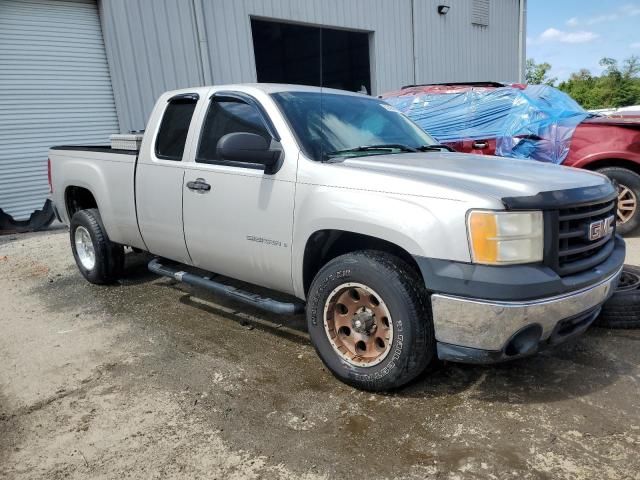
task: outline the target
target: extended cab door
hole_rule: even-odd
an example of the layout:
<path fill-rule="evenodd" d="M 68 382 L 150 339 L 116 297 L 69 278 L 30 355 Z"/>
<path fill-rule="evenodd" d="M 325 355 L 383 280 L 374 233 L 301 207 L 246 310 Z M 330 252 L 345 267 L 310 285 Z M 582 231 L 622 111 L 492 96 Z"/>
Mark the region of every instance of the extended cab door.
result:
<path fill-rule="evenodd" d="M 183 158 L 188 134 L 199 98 L 198 93 L 177 95 L 166 99 L 161 98 L 150 118 L 149 125 L 157 125 L 156 131 L 147 131 L 139 157 L 136 173 L 136 203 L 138 222 L 143 239 L 149 251 L 154 254 L 184 263 L 190 263 L 183 232 L 182 203 L 182 191 L 184 175 Z"/>
<path fill-rule="evenodd" d="M 247 132 L 261 135 L 268 141 L 281 140 L 265 108 L 254 97 L 238 92 L 221 92 L 212 96 L 203 117 L 200 138 L 192 144 L 192 160 L 186 163 L 183 190 L 184 234 L 193 265 L 223 275 L 283 291 L 292 291 L 291 265 L 291 246 L 294 204 L 296 158 L 287 158 L 286 151 L 283 165 L 275 174 L 265 174 L 262 166 L 252 162 L 250 156 L 244 161 L 229 162 L 219 158 L 216 149 L 219 139 L 228 133 Z"/>

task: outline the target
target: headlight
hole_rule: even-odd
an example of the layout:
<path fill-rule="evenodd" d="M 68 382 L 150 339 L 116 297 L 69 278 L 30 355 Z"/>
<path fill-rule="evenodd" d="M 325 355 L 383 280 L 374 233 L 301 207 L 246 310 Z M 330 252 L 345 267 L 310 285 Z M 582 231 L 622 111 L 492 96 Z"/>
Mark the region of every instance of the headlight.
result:
<path fill-rule="evenodd" d="M 469 236 L 471 254 L 473 262 L 477 263 L 497 265 L 540 262 L 543 258 L 543 216 L 541 211 L 515 212 L 505 212 L 483 211 L 469 211 L 467 225 Z"/>

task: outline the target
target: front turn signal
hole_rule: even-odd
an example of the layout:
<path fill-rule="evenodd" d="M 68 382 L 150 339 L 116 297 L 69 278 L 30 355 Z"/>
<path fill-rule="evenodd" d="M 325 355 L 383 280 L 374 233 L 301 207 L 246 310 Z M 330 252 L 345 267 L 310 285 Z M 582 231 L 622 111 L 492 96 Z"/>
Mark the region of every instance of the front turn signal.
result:
<path fill-rule="evenodd" d="M 540 262 L 543 258 L 543 241 L 544 235 L 543 216 L 541 211 L 513 212 L 504 212 L 473 210 L 468 213 L 467 225 L 472 261 L 476 263 L 495 265 L 499 265 Z"/>

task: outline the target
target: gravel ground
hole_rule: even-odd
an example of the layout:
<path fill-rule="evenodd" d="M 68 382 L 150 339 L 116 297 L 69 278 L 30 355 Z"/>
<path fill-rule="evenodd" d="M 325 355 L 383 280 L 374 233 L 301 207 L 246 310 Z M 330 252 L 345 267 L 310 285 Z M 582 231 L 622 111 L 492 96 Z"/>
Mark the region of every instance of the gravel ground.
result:
<path fill-rule="evenodd" d="M 83 478 L 303 478 L 367 478 L 640 479 L 640 331 L 622 331 L 593 328 L 576 341 L 528 359 L 491 367 L 445 364 L 433 369 L 411 386 L 393 394 L 374 395 L 347 388 L 326 372 L 309 344 L 301 317 L 275 318 L 147 274 L 144 255 L 128 255 L 130 275 L 117 286 L 103 287 L 89 285 L 78 274 L 69 251 L 67 231 L 61 229 L 45 233 L 0 237 L 0 478 L 36 479 Z M 629 239 L 629 263 L 640 264 L 640 239 Z"/>

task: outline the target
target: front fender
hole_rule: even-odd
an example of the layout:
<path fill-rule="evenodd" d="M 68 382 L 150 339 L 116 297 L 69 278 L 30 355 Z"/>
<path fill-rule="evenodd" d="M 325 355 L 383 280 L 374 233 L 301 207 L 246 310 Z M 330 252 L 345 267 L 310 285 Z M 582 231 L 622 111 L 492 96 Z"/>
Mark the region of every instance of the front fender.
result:
<path fill-rule="evenodd" d="M 294 290 L 297 296 L 304 298 L 303 269 L 305 247 L 310 237 L 316 232 L 322 230 L 339 230 L 371 236 L 391 243 L 414 255 L 470 262 L 466 231 L 465 219 L 468 206 L 465 202 L 342 188 L 313 185 L 298 185 L 296 196 L 296 209 L 294 217 L 293 254 L 292 262 Z"/>

